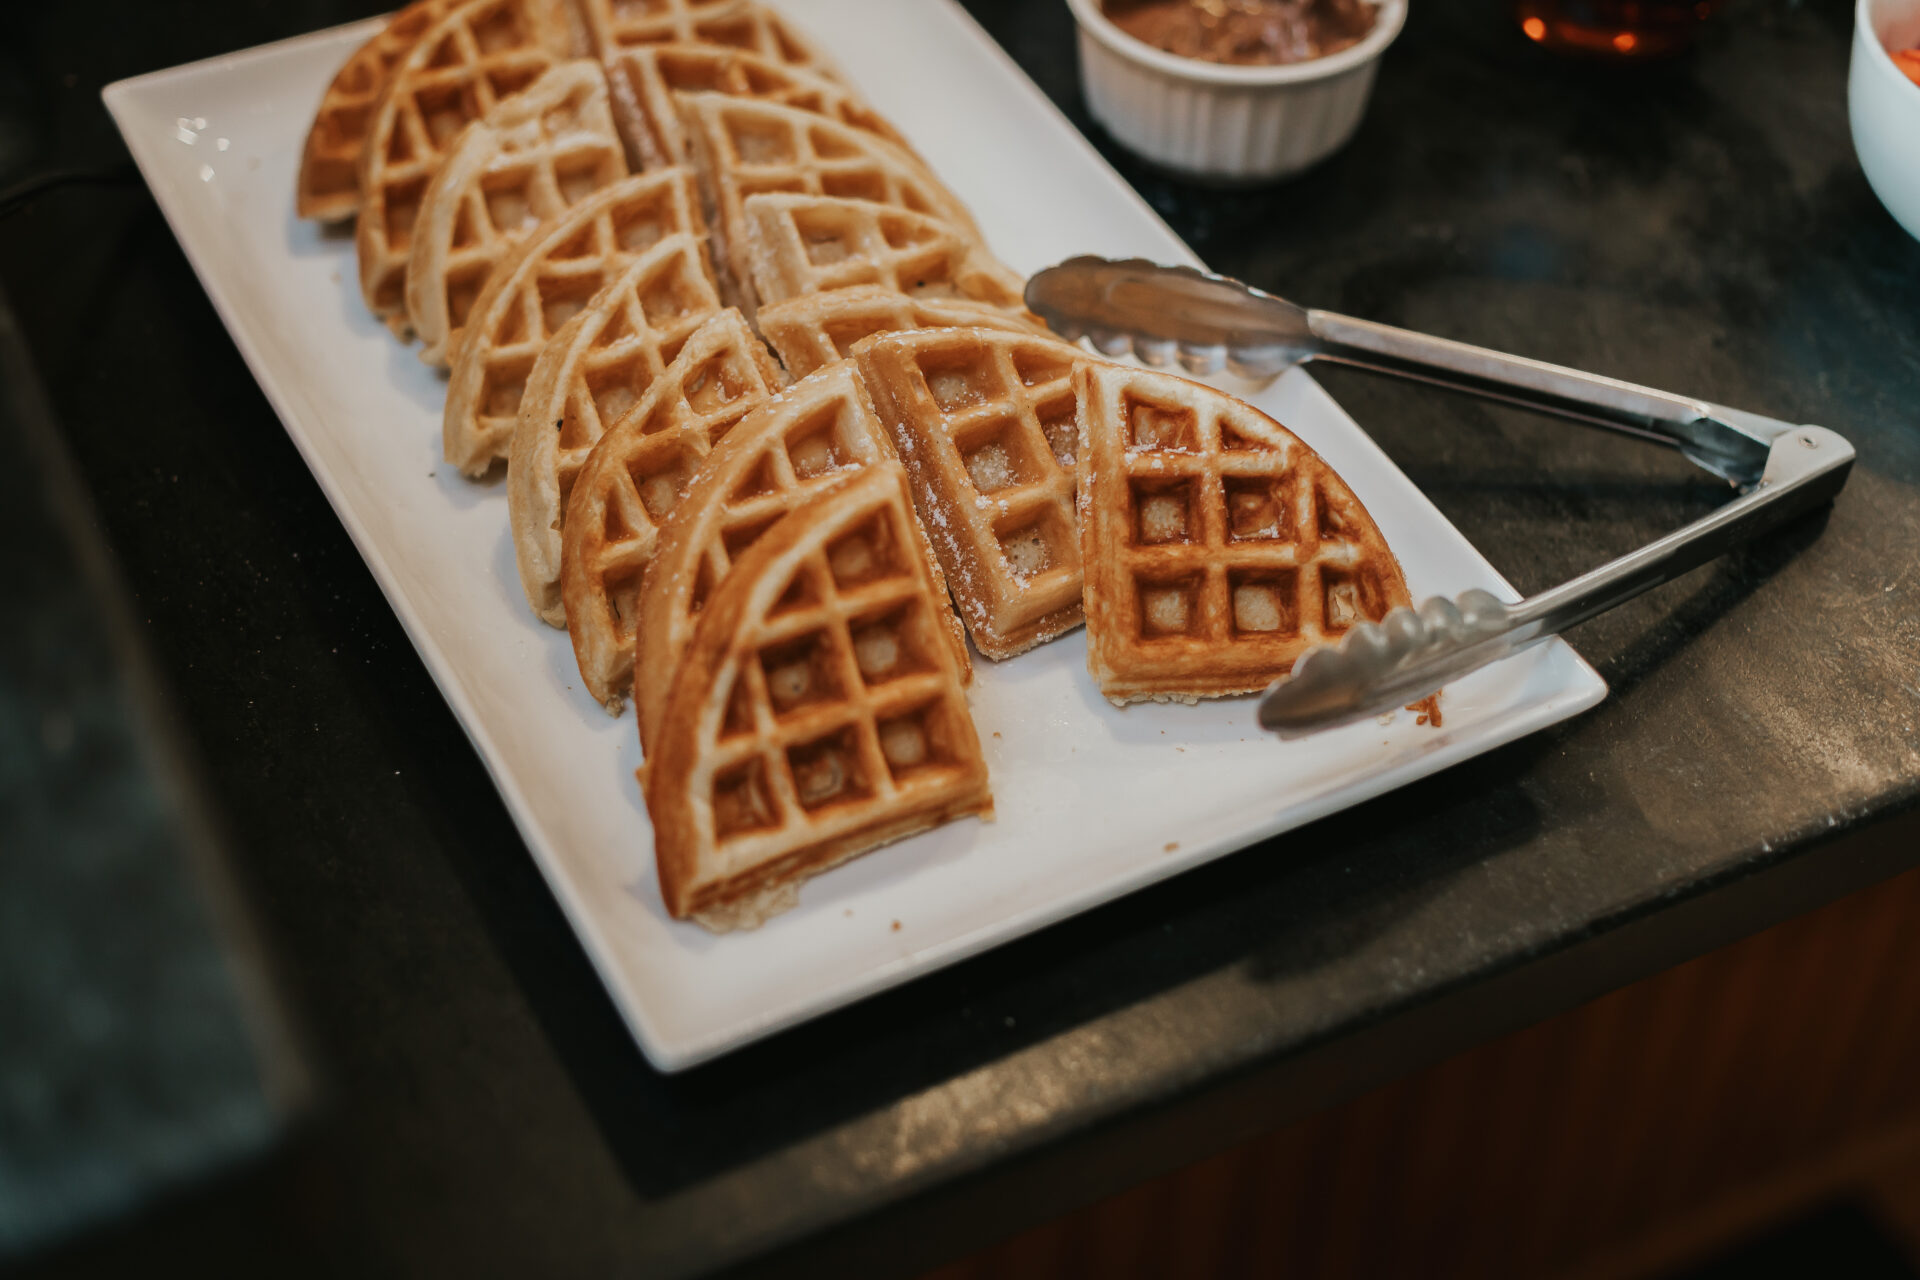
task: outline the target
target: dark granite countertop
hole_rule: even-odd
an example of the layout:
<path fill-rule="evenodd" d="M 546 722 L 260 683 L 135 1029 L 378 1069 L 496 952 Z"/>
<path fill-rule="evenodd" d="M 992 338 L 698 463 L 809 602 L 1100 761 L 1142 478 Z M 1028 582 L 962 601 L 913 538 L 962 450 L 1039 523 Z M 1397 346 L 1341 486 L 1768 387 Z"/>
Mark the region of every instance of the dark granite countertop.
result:
<path fill-rule="evenodd" d="M 1526 43 L 1493 5 L 1416 4 L 1353 145 L 1298 181 L 1253 193 L 1206 191 L 1157 178 L 1096 137 L 1078 100 L 1070 18 L 1054 0 L 969 0 L 974 13 L 1211 265 L 1303 301 L 1835 428 L 1861 457 L 1837 505 L 1578 630 L 1571 639 L 1613 686 L 1609 701 L 1574 722 L 677 1078 L 654 1074 L 631 1043 L 451 714 L 230 342 L 161 219 L 137 184 L 49 191 L 0 225 L 0 272 L 235 847 L 238 877 L 310 1034 L 322 1110 L 273 1170 L 208 1187 L 161 1216 L 57 1260 L 66 1271 L 108 1270 L 161 1240 L 223 1269 L 678 1275 L 757 1257 L 769 1272 L 852 1262 L 907 1273 L 1920 862 L 1920 249 L 1876 203 L 1853 158 L 1844 110 L 1850 5 L 1754 0 L 1729 8 L 1693 57 L 1632 72 L 1558 62 Z M 1705 512 L 1728 493 L 1668 453 L 1479 404 L 1337 372 L 1322 380 L 1449 516 L 1524 591 L 1553 583 Z M 363 16 L 363 0 L 36 7 L 0 52 L 0 185 L 50 167 L 111 164 L 123 154 L 97 98 L 105 81 Z"/>
<path fill-rule="evenodd" d="M 172 734 L 87 502 L 73 475 L 4 296 L 0 293 L 0 450 L 11 462 L 0 474 L 0 572 L 11 610 L 0 628 L 0 1262 L 47 1250 L 174 1188 L 258 1155 L 281 1135 L 303 1098 L 301 1066 L 226 880 L 219 836 L 192 776 L 190 754 Z"/>

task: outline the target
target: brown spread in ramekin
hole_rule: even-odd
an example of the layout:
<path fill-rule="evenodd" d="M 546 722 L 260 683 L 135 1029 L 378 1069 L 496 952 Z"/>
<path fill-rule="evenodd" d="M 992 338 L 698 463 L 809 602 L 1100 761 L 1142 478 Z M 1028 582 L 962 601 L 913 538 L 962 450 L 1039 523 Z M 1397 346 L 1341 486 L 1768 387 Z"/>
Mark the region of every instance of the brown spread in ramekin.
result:
<path fill-rule="evenodd" d="M 1106 15 L 1125 32 L 1169 53 L 1220 63 L 1246 65 L 1275 65 L 1302 62 L 1331 54 L 1358 42 L 1375 26 L 1376 7 L 1367 0 L 1104 0 Z"/>

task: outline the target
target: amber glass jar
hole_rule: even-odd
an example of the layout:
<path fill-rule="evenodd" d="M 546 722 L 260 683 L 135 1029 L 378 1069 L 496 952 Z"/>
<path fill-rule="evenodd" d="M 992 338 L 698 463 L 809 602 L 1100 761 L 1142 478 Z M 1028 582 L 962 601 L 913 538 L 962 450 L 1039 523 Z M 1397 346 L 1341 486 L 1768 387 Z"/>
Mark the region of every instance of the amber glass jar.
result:
<path fill-rule="evenodd" d="M 1690 47 L 1700 26 L 1722 7 L 1724 0 L 1515 0 L 1515 12 L 1523 32 L 1532 40 L 1555 51 L 1624 60 L 1656 58 L 1677 54 Z"/>

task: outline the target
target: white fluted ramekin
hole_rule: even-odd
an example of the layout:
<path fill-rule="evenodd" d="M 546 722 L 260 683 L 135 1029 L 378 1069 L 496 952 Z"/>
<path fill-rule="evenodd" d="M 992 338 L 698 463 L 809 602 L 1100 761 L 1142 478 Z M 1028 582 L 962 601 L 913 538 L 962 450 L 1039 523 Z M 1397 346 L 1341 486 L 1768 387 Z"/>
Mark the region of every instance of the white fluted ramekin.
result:
<path fill-rule="evenodd" d="M 1857 155 L 1873 190 L 1899 223 L 1912 235 L 1920 239 L 1920 88 L 1895 65 L 1889 50 L 1920 45 L 1920 0 L 1858 0 L 1849 87 L 1850 122 Z"/>
<path fill-rule="evenodd" d="M 1378 58 L 1404 26 L 1407 0 L 1376 0 L 1378 15 L 1373 29 L 1357 44 L 1316 60 L 1272 66 L 1226 65 L 1168 53 L 1124 32 L 1103 13 L 1101 0 L 1067 0 L 1079 27 L 1078 43 L 1083 86 L 1091 114 L 1124 145 L 1155 164 L 1185 175 L 1224 181 L 1245 182 L 1275 179 L 1303 170 L 1344 145 L 1357 129 L 1370 96 Z"/>

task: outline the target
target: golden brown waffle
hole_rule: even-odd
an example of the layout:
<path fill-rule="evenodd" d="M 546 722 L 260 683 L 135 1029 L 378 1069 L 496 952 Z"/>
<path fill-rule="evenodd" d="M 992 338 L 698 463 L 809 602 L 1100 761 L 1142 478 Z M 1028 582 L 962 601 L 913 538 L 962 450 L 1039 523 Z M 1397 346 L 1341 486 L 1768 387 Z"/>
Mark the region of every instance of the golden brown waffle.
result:
<path fill-rule="evenodd" d="M 1113 701 L 1192 699 L 1257 691 L 1287 672 L 1301 652 L 1410 602 L 1401 568 L 1364 506 L 1316 453 L 1272 419 L 1223 392 L 1171 375 L 1089 360 L 1075 374 L 1082 424 L 1079 496 L 1089 667 L 1103 693 Z"/>
<path fill-rule="evenodd" d="M 920 300 L 964 299 L 1022 312 L 1025 279 L 993 259 L 984 249 L 940 220 L 908 210 L 867 201 L 824 196 L 769 193 L 749 196 L 743 204 L 746 252 L 757 307 L 804 295 L 864 284 L 879 285 Z"/>
<path fill-rule="evenodd" d="M 793 107 L 713 93 L 679 95 L 678 99 L 708 210 L 713 218 L 716 254 L 735 298 L 751 316 L 751 266 L 746 236 L 745 199 L 766 191 L 843 197 L 899 207 L 941 219 L 971 241 L 981 238 L 966 208 L 909 153 L 872 134 Z"/>
<path fill-rule="evenodd" d="M 1053 339 L 977 328 L 909 331 L 878 336 L 855 348 L 855 360 L 910 474 L 937 553 L 976 648 L 992 659 L 1008 658 L 1080 624 L 1081 570 L 1074 512 L 1076 427 L 1075 369 L 1091 360 L 1083 351 Z"/>
<path fill-rule="evenodd" d="M 600 56 L 607 61 L 624 49 L 668 43 L 699 44 L 744 50 L 773 61 L 836 79 L 840 78 L 830 59 L 781 15 L 752 0 L 578 0 Z"/>
<path fill-rule="evenodd" d="M 663 527 L 634 609 L 634 699 L 643 742 L 651 749 L 679 659 L 693 634 L 697 616 L 728 574 L 732 562 L 772 524 L 848 470 L 867 467 L 895 456 L 852 363 L 844 362 L 822 370 L 792 386 L 732 430 L 699 467 L 684 496 Z M 950 610 L 942 608 L 949 641 L 961 669 L 971 675 L 964 637 Z M 945 592 L 944 578 L 921 533 L 917 535 L 940 591 Z"/>
<path fill-rule="evenodd" d="M 962 686 L 961 671 L 939 625 L 946 601 L 917 544 L 911 502 L 901 468 L 890 462 L 838 479 L 775 524 L 737 562 L 706 608 L 678 670 L 644 779 L 661 888 L 669 912 L 718 931 L 751 926 L 797 904 L 799 882 L 869 849 L 965 815 L 993 812 L 987 772 Z"/>
<path fill-rule="evenodd" d="M 778 370 L 736 309 L 715 315 L 695 333 L 634 409 L 614 423 L 591 451 L 570 491 L 563 525 L 562 586 L 565 619 L 581 674 L 591 694 L 617 715 L 633 678 L 634 632 L 642 574 L 652 556 L 668 513 L 679 503 L 701 460 L 724 434 L 771 399 L 783 382 Z"/>
<path fill-rule="evenodd" d="M 408 332 L 404 286 L 413 233 L 429 183 L 463 128 L 488 114 L 499 101 L 526 89 L 559 60 L 586 52 L 562 0 L 461 0 L 435 22 L 393 70 L 373 115 L 357 173 L 361 195 L 356 231 L 360 281 L 367 306 L 399 335 Z"/>
<path fill-rule="evenodd" d="M 424 33 L 454 4 L 456 0 L 417 0 L 397 13 L 341 67 L 328 88 L 305 141 L 297 186 L 297 209 L 299 216 L 329 223 L 352 218 L 360 202 L 358 166 L 376 106 L 396 64 L 403 60 Z"/>
<path fill-rule="evenodd" d="M 857 342 L 873 335 L 910 329 L 964 327 L 1042 334 L 1047 332 L 1039 320 L 985 304 L 958 299 L 931 300 L 911 297 L 881 286 L 861 285 L 797 297 L 760 308 L 755 315 L 760 332 L 794 377 L 802 377 L 826 365 L 849 356 Z"/>
<path fill-rule="evenodd" d="M 566 625 L 560 589 L 562 523 L 569 491 L 594 445 L 621 417 L 640 404 L 692 335 L 722 309 L 700 238 L 683 233 L 667 239 L 617 273 L 542 349 L 529 376 L 509 454 L 508 489 L 510 519 L 521 582 L 536 613 L 554 626 Z M 655 415 L 649 419 L 657 431 L 665 420 Z"/>
<path fill-rule="evenodd" d="M 630 177 L 598 193 L 537 229 L 494 268 L 476 301 L 453 363 L 443 423 L 444 456 L 469 475 L 478 475 L 508 453 L 529 376 L 545 342 L 579 312 L 618 272 L 674 234 L 704 235 L 704 227 L 690 175 L 681 169 Z"/>
<path fill-rule="evenodd" d="M 632 154 L 647 168 L 691 162 L 690 149 L 674 96 L 680 93 L 714 92 L 775 102 L 834 119 L 907 147 L 895 128 L 842 83 L 799 67 L 751 52 L 706 44 L 667 44 L 626 50 L 607 62 L 618 122 Z"/>
<path fill-rule="evenodd" d="M 530 231 L 628 174 L 624 152 L 613 123 L 604 76 L 594 60 L 580 59 L 556 65 L 525 91 L 504 100 L 461 133 L 428 186 L 413 231 L 405 278 L 408 318 L 423 343 L 422 360 L 444 368 L 457 345 L 467 317 L 492 268 Z"/>

